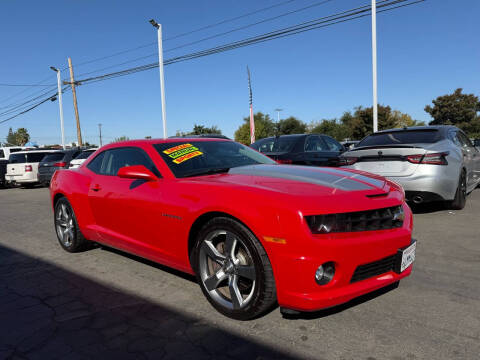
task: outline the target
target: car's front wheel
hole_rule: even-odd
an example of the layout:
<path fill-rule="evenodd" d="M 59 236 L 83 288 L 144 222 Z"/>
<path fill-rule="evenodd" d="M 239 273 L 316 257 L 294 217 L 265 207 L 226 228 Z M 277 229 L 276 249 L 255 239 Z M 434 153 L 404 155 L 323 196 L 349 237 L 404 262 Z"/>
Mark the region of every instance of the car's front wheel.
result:
<path fill-rule="evenodd" d="M 192 259 L 193 266 L 195 270 L 202 290 L 209 301 L 219 312 L 231 318 L 242 320 L 248 320 L 256 317 L 270 309 L 276 300 L 276 291 L 272 268 L 267 255 L 263 247 L 250 230 L 240 223 L 230 218 L 220 217 L 211 220 L 204 226 L 197 236 L 197 240 Z"/>
<path fill-rule="evenodd" d="M 88 240 L 86 240 L 80 231 L 73 209 L 67 198 L 63 197 L 55 203 L 54 218 L 55 228 L 58 240 L 63 249 L 69 252 L 78 252 L 87 249 L 88 245 Z"/>

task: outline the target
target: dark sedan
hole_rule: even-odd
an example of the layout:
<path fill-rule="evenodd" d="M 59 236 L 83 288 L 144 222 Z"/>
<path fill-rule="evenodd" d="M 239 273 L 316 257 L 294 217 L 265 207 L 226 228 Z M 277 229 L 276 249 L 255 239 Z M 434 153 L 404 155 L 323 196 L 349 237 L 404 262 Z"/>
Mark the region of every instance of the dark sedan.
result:
<path fill-rule="evenodd" d="M 346 150 L 343 146 L 330 136 L 318 134 L 296 134 L 292 135 L 286 135 L 264 138 L 250 145 L 254 149 L 266 155 L 280 163 L 287 164 L 292 164 L 318 166 L 337 166 L 340 154 Z"/>
<path fill-rule="evenodd" d="M 39 165 L 38 170 L 38 181 L 45 186 L 49 185 L 51 178 L 56 170 L 68 168 L 70 164 L 70 161 L 82 151 L 81 149 L 71 149 L 67 150 L 60 150 L 49 154 L 43 158 Z"/>

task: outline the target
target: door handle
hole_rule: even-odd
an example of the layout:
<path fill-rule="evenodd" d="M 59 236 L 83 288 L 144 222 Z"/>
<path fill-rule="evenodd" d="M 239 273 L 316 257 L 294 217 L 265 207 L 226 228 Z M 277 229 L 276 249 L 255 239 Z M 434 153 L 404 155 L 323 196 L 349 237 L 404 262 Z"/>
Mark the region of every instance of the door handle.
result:
<path fill-rule="evenodd" d="M 100 189 L 101 191 L 101 186 L 98 184 L 97 184 L 93 186 L 92 189 L 93 191 L 98 192 Z"/>

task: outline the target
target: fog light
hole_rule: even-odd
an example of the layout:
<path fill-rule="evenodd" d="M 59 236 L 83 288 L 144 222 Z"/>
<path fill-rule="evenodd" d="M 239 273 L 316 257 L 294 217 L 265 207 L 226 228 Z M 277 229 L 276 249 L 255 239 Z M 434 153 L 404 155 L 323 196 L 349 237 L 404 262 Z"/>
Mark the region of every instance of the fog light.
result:
<path fill-rule="evenodd" d="M 323 285 L 327 284 L 333 279 L 335 272 L 335 267 L 333 262 L 328 262 L 318 267 L 315 274 L 315 280 L 319 285 Z"/>

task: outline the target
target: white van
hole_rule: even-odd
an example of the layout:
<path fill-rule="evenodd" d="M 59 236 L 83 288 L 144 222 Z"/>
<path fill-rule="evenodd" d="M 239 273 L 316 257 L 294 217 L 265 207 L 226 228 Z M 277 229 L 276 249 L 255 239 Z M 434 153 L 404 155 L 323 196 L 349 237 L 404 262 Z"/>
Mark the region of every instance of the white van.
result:
<path fill-rule="evenodd" d="M 12 184 L 32 185 L 38 183 L 38 165 L 45 155 L 46 155 L 57 150 L 31 150 L 29 151 L 21 151 L 10 154 L 9 161 L 7 165 L 7 171 L 5 177 L 6 182 Z"/>

